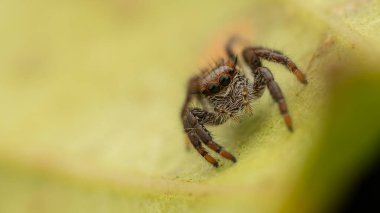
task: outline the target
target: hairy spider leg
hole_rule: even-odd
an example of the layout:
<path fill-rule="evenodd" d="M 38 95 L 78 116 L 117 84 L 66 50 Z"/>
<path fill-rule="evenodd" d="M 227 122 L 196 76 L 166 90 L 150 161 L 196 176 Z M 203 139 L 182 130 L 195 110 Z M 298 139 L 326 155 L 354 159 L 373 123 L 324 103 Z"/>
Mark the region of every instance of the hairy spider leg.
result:
<path fill-rule="evenodd" d="M 255 53 L 252 48 L 248 48 L 243 51 L 243 56 L 245 61 L 251 69 L 255 80 L 253 86 L 255 95 L 258 97 L 262 96 L 262 95 L 266 85 L 270 93 L 275 102 L 277 102 L 279 106 L 279 109 L 284 119 L 286 125 L 289 131 L 293 131 L 292 121 L 288 111 L 288 108 L 285 99 L 281 90 L 278 84 L 274 80 L 274 78 L 271 72 L 268 68 L 262 66 L 260 60 Z"/>
<path fill-rule="evenodd" d="M 206 162 L 207 161 L 215 167 L 219 166 L 218 162 L 211 156 L 208 153 L 203 147 L 198 135 L 196 131 L 195 132 L 196 127 L 195 127 L 198 123 L 197 119 L 193 116 L 189 109 L 185 109 L 185 114 L 183 118 L 183 123 L 185 131 L 187 134 L 189 138 L 191 143 L 201 156 L 205 158 Z"/>
<path fill-rule="evenodd" d="M 293 131 L 292 121 L 288 111 L 288 108 L 285 99 L 281 90 L 279 86 L 274 80 L 274 78 L 271 72 L 268 68 L 264 67 L 260 67 L 256 69 L 264 78 L 269 91 L 273 99 L 278 103 L 279 109 L 289 130 L 289 131 Z"/>
<path fill-rule="evenodd" d="M 205 127 L 202 126 L 204 125 L 197 124 L 195 128 L 196 133 L 203 142 L 206 145 L 211 149 L 219 154 L 223 157 L 235 163 L 237 161 L 235 157 L 230 153 L 228 151 L 224 150 L 224 148 L 215 142 L 213 141 L 212 137 Z"/>
<path fill-rule="evenodd" d="M 199 95 L 198 89 L 198 85 L 197 83 L 199 78 L 197 76 L 193 76 L 188 82 L 188 86 L 186 95 L 185 100 L 182 107 L 181 112 L 181 119 L 182 117 L 182 120 L 185 115 L 185 113 L 192 99 L 193 94 L 197 94 Z"/>
<path fill-rule="evenodd" d="M 194 109 L 188 108 L 185 113 L 183 120 L 184 127 L 187 134 L 192 144 L 197 151 L 210 163 L 215 167 L 219 167 L 217 161 L 207 153 L 207 152 L 202 146 L 201 142 L 202 142 L 211 149 L 219 154 L 223 157 L 236 163 L 236 158 L 232 154 L 227 151 L 221 146 L 215 142 L 213 140 L 210 134 L 203 125 L 194 115 L 192 111 L 196 111 L 198 114 L 200 113 L 204 115 L 209 115 L 198 118 L 205 121 L 210 119 L 214 120 L 209 122 L 214 122 L 215 124 L 219 124 L 224 122 L 223 120 L 219 120 L 216 115 L 212 116 L 213 113 L 203 111 L 198 108 Z"/>
<path fill-rule="evenodd" d="M 287 67 L 287 69 L 291 71 L 292 73 L 296 75 L 297 79 L 303 84 L 307 84 L 308 82 L 305 76 L 302 72 L 292 60 L 281 52 L 277 50 L 272 49 L 258 46 L 253 47 L 245 48 L 245 50 L 250 49 L 252 49 L 257 56 L 266 60 L 274 62 L 279 63 Z M 235 45 L 239 42 L 245 42 L 242 38 L 237 36 L 232 36 L 227 42 L 225 48 L 225 50 L 229 58 L 233 59 L 235 56 L 235 54 L 233 50 L 234 45 Z"/>
<path fill-rule="evenodd" d="M 291 71 L 297 78 L 301 83 L 305 84 L 309 83 L 308 82 L 305 76 L 292 60 L 279 51 L 267 48 L 261 47 L 252 47 L 249 49 L 252 49 L 257 56 L 266 60 L 274 62 L 279 63 L 287 67 L 287 69 Z"/>

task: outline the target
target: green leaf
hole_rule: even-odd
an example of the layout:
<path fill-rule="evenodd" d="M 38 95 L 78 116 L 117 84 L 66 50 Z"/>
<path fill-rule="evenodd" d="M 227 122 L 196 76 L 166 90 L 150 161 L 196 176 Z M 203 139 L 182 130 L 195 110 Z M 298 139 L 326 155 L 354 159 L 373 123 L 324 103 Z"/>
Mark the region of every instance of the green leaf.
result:
<path fill-rule="evenodd" d="M 229 2 L 209 1 L 164 2 L 160 1 L 76 1 L 54 2 L 42 0 L 32 2 L 20 0 L 0 3 L 0 57 L 0 116 L 3 120 L 0 124 L 0 212 L 264 212 L 322 212 L 339 204 L 350 186 L 373 161 L 378 149 L 376 141 L 379 136 L 380 81 L 378 56 L 380 52 L 380 5 L 375 1 L 302 1 L 298 0 L 240 1 Z M 265 63 L 273 72 L 285 95 L 294 123 L 295 132 L 289 134 L 276 107 L 267 91 L 263 98 L 253 104 L 253 116 L 246 116 L 239 122 L 211 128 L 215 139 L 238 158 L 238 162 L 233 164 L 220 158 L 221 167 L 215 170 L 193 150 L 187 151 L 179 113 L 185 93 L 187 79 L 199 69 L 196 62 L 208 57 L 203 54 L 211 44 L 217 43 L 226 31 L 238 33 L 253 32 L 249 39 L 253 44 L 281 50 L 296 62 L 307 75 L 310 85 L 302 86 L 284 67 L 271 63 Z"/>

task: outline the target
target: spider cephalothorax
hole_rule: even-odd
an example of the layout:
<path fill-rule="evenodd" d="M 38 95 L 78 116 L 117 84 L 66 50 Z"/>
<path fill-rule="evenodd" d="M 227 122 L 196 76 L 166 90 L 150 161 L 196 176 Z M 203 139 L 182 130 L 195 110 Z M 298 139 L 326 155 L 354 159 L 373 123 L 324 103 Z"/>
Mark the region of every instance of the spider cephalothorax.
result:
<path fill-rule="evenodd" d="M 213 69 L 209 71 L 204 71 L 204 72 L 203 76 L 201 76 L 199 88 L 197 88 L 202 94 L 206 96 L 215 95 L 219 93 L 224 89 L 229 86 L 229 85 L 231 81 L 234 77 L 236 73 L 236 66 L 237 60 L 235 60 L 233 64 L 229 62 L 225 65 L 223 60 Z"/>
<path fill-rule="evenodd" d="M 198 76 L 191 78 L 189 82 L 188 92 L 182 109 L 181 116 L 185 131 L 195 149 L 210 163 L 218 168 L 218 162 L 212 157 L 208 153 L 201 144 L 203 143 L 210 148 L 231 161 L 236 162 L 236 158 L 216 143 L 213 140 L 205 125 L 219 125 L 224 123 L 230 118 L 238 117 L 243 112 L 251 110 L 250 103 L 262 96 L 266 86 L 267 86 L 273 99 L 278 103 L 279 109 L 289 130 L 292 131 L 292 125 L 291 118 L 288 112 L 287 105 L 280 88 L 274 80 L 272 73 L 268 68 L 262 66 L 261 59 L 264 59 L 285 65 L 290 71 L 294 73 L 300 82 L 306 84 L 307 82 L 304 75 L 290 59 L 278 51 L 261 47 L 247 47 L 242 52 L 242 57 L 244 62 L 249 67 L 254 78 L 254 82 L 250 82 L 246 76 L 242 73 L 237 65 L 238 60 L 231 48 L 237 39 L 233 38 L 226 44 L 226 49 L 229 59 L 226 63 L 222 60 L 213 68 L 204 72 Z M 203 108 L 189 107 L 192 97 L 196 97 L 201 104 Z"/>

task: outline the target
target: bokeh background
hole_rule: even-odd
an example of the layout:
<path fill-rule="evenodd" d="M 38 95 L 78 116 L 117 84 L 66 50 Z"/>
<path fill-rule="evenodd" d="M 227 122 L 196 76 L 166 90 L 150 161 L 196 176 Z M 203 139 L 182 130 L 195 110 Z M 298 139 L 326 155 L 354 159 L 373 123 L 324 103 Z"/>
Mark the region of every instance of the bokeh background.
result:
<path fill-rule="evenodd" d="M 293 0 L 178 1 L 80 0 L 57 1 L 39 0 L 0 0 L 0 212 L 321 212 L 336 210 L 357 202 L 350 200 L 359 182 L 379 164 L 380 109 L 380 5 L 378 1 L 364 0 L 309 1 Z M 188 78 L 197 73 L 204 64 L 212 63 L 220 54 L 225 41 L 230 35 L 242 35 L 253 44 L 281 50 L 294 60 L 306 74 L 310 83 L 306 86 L 301 85 L 284 67 L 271 63 L 264 63 L 272 70 L 286 97 L 295 127 L 294 134 L 287 131 L 276 106 L 267 91 L 261 100 L 253 103 L 253 116 L 243 118 L 240 123 L 232 122 L 212 129 L 216 140 L 237 156 L 238 161 L 236 165 L 221 159 L 219 169 L 214 169 L 192 150 L 186 151 L 185 138 L 179 116 Z"/>

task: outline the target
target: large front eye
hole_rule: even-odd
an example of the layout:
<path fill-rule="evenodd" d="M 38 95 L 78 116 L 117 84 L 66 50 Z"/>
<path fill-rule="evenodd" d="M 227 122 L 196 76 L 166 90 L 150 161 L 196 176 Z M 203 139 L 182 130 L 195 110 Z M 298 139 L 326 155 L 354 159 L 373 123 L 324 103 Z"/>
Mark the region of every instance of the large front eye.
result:
<path fill-rule="evenodd" d="M 225 75 L 221 76 L 219 79 L 219 83 L 223 86 L 227 86 L 230 82 L 230 77 Z"/>
<path fill-rule="evenodd" d="M 220 86 L 217 84 L 213 83 L 208 86 L 208 90 L 212 93 L 214 93 L 214 94 L 220 91 Z"/>

